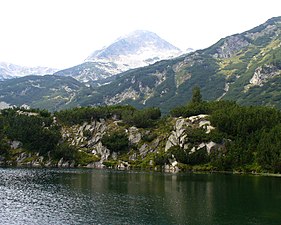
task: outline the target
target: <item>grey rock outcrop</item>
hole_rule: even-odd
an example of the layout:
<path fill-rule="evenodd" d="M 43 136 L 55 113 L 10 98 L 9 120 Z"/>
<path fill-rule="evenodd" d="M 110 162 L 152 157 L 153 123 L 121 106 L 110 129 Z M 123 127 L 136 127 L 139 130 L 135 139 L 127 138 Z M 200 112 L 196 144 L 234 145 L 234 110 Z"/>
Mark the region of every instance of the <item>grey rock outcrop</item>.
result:
<path fill-rule="evenodd" d="M 222 58 L 229 58 L 233 56 L 233 55 L 249 45 L 250 43 L 241 35 L 234 35 L 236 36 L 231 36 L 226 38 L 221 46 L 217 49 L 217 53 L 213 56 L 215 57 Z"/>
<path fill-rule="evenodd" d="M 174 129 L 168 138 L 167 143 L 166 141 L 165 151 L 167 151 L 173 146 L 179 146 L 185 148 L 187 148 L 186 144 L 185 146 L 186 141 L 185 140 L 187 136 L 185 132 L 187 127 L 191 126 L 191 123 L 187 120 L 189 119 L 180 118 L 176 120 L 175 124 Z"/>
<path fill-rule="evenodd" d="M 77 125 L 70 127 L 66 127 L 62 129 L 62 134 L 63 138 L 73 145 L 80 148 L 85 148 L 90 150 L 92 154 L 97 155 L 100 157 L 100 161 L 101 163 L 109 158 L 110 154 L 110 150 L 103 146 L 101 140 L 102 137 L 106 132 L 108 128 L 106 122 L 102 119 L 98 121 L 94 121 L 90 123 L 85 123 L 82 125 Z"/>
<path fill-rule="evenodd" d="M 156 139 L 152 141 L 152 142 L 148 144 L 149 143 L 144 143 L 139 149 L 139 153 L 142 158 L 146 157 L 148 153 L 157 151 L 158 148 L 160 143 L 160 139 L 158 138 L 156 138 Z"/>
<path fill-rule="evenodd" d="M 188 149 L 189 145 L 188 140 L 188 130 L 190 129 L 203 128 L 207 134 L 211 132 L 211 130 L 215 129 L 207 119 L 208 115 L 206 115 L 200 114 L 202 115 L 192 116 L 188 118 L 182 118 L 176 119 L 174 129 L 169 136 L 165 146 L 165 151 L 167 151 L 173 146 L 178 146 L 184 149 Z"/>
<path fill-rule="evenodd" d="M 130 143 L 135 144 L 139 143 L 141 139 L 141 134 L 138 129 L 139 128 L 134 127 L 130 127 L 128 130 L 129 134 L 128 140 L 129 138 Z"/>
<path fill-rule="evenodd" d="M 263 84 L 267 82 L 270 79 L 281 75 L 281 71 L 275 66 L 271 65 L 265 65 L 261 67 L 258 67 L 255 71 L 253 76 L 249 82 L 253 86 L 263 86 Z"/>
<path fill-rule="evenodd" d="M 22 145 L 23 144 L 19 141 L 13 141 L 10 143 L 11 149 L 17 149 L 21 147 Z"/>

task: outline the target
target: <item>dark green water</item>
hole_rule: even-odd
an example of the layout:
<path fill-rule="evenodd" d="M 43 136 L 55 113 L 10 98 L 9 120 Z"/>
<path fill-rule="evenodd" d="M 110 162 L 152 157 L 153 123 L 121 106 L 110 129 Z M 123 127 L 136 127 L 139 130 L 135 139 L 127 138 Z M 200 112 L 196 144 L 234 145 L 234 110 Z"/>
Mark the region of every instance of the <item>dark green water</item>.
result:
<path fill-rule="evenodd" d="M 139 172 L 129 172 L 83 169 L 38 169 L 0 168 L 0 224 L 127 224 L 196 224 L 201 225 L 216 224 L 220 225 L 259 224 L 281 224 L 281 178 L 275 177 L 244 176 L 240 175 L 210 174 L 170 174 Z"/>

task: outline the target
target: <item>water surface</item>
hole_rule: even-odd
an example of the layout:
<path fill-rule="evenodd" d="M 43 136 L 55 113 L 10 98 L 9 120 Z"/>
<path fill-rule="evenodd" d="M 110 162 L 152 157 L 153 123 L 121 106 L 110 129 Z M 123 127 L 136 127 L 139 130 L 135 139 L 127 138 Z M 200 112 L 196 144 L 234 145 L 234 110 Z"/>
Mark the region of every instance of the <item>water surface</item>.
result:
<path fill-rule="evenodd" d="M 195 224 L 216 224 L 220 225 L 255 224 L 281 224 L 281 177 L 269 177 L 223 174 L 166 174 L 160 173 L 82 169 L 37 169 L 15 168 L 0 168 L 0 224 L 115 224 Z"/>

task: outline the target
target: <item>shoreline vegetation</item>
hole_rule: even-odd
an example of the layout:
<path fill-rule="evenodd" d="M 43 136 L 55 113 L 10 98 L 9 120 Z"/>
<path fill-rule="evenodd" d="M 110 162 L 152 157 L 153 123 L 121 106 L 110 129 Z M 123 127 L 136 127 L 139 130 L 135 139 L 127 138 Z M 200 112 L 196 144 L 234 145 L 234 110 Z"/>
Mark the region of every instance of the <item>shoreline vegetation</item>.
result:
<path fill-rule="evenodd" d="M 170 172 L 188 171 L 193 172 L 225 172 L 271 176 L 281 176 L 281 112 L 274 108 L 258 106 L 242 106 L 230 101 L 203 102 L 199 87 L 194 87 L 191 102 L 172 109 L 168 115 L 161 115 L 159 108 L 147 108 L 138 110 L 132 106 L 124 105 L 74 108 L 51 113 L 46 110 L 18 108 L 1 109 L 0 120 L 0 166 L 60 167 L 110 168 L 117 169 L 148 170 Z"/>

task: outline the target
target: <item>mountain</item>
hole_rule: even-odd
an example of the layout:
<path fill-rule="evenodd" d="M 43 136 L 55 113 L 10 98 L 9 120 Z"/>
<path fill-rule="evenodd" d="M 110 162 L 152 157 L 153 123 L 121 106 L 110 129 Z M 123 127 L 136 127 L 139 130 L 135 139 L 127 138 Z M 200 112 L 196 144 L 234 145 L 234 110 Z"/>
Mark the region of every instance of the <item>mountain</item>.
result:
<path fill-rule="evenodd" d="M 26 100 L 32 106 L 56 109 L 77 106 L 97 105 L 128 104 L 141 108 L 150 106 L 159 107 L 165 114 L 173 107 L 185 104 L 191 99 L 193 86 L 199 86 L 204 100 L 217 100 L 222 99 L 233 100 L 243 105 L 266 105 L 281 108 L 281 17 L 275 17 L 248 31 L 223 38 L 208 48 L 170 59 L 160 61 L 145 67 L 132 69 L 116 75 L 109 83 L 95 88 L 86 86 L 74 80 L 64 80 L 65 76 L 55 76 L 56 79 L 61 78 L 60 82 L 48 84 L 48 94 L 35 95 L 28 94 L 31 88 L 36 88 L 28 82 L 22 83 L 21 79 L 12 79 L 16 84 L 8 89 L 9 85 L 8 81 L 0 82 L 0 100 L 9 104 L 24 104 Z M 62 95 L 59 91 L 52 94 L 51 88 L 61 89 L 69 81 L 76 84 L 75 92 L 63 92 L 66 99 L 53 107 L 53 102 L 56 98 L 61 99 Z M 19 93 L 18 86 L 25 85 L 24 91 L 25 95 L 17 95 L 12 98 L 11 93 Z M 95 57 L 107 57 L 101 53 L 94 53 Z M 69 103 L 71 93 L 75 93 L 71 99 L 71 104 Z M 47 78 L 48 82 L 52 81 L 51 76 Z"/>
<path fill-rule="evenodd" d="M 191 91 L 194 86 L 199 86 L 204 99 L 208 100 L 223 99 L 233 100 L 245 105 L 266 105 L 281 108 L 281 28 L 281 17 L 276 17 L 268 20 L 263 24 L 248 31 L 223 38 L 209 48 L 193 52 L 189 54 L 173 59 L 161 61 L 147 67 L 137 69 L 128 71 L 117 76 L 115 80 L 109 84 L 99 87 L 92 101 L 95 104 L 131 104 L 138 107 L 151 106 L 159 106 L 162 110 L 166 112 L 173 107 L 185 103 L 191 99 Z"/>
<path fill-rule="evenodd" d="M 52 111 L 61 109 L 66 108 L 70 108 L 76 106 L 75 100 L 79 99 L 80 94 L 84 99 L 91 92 L 85 85 L 70 77 L 63 77 L 51 75 L 40 76 L 34 75 L 19 78 L 6 80 L 4 82 L 0 82 L 0 105 L 5 106 L 6 107 L 10 105 L 21 106 L 28 106 L 34 108 L 48 109 Z"/>
<path fill-rule="evenodd" d="M 128 70 L 134 68 L 146 66 L 162 59 L 172 58 L 181 54 L 182 54 L 181 50 L 161 38 L 156 34 L 152 32 L 140 30 L 138 30 L 119 38 L 113 43 L 108 46 L 94 52 L 86 58 L 85 62 L 79 65 L 57 72 L 56 75 L 67 76 L 71 76 L 80 81 L 85 82 L 100 80 L 107 78 L 111 76 Z"/>
<path fill-rule="evenodd" d="M 125 36 L 119 38 L 113 43 L 107 47 L 96 51 L 87 58 L 86 61 L 95 62 L 103 61 L 108 62 L 114 62 L 120 67 L 126 67 L 123 69 L 127 70 L 133 68 L 141 67 L 145 66 L 149 63 L 152 63 L 164 58 L 170 58 L 182 52 L 173 45 L 162 39 L 156 34 L 152 32 L 140 30 L 137 30 Z"/>
<path fill-rule="evenodd" d="M 29 75 L 41 75 L 52 74 L 58 71 L 59 70 L 51 68 L 45 67 L 29 67 L 21 66 L 9 63 L 4 62 L 0 62 L 0 81 L 2 81 L 6 79 L 16 78 L 17 77 L 21 77 Z"/>

